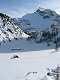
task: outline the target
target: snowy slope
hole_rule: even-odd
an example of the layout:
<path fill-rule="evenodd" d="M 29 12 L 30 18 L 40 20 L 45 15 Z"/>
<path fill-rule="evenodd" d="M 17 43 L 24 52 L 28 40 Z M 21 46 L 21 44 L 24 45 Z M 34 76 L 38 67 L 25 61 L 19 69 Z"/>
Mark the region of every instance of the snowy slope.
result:
<path fill-rule="evenodd" d="M 0 54 L 0 79 L 3 80 L 25 80 L 26 78 L 30 78 L 30 80 L 42 80 L 40 79 L 44 78 L 44 76 L 46 76 L 47 71 L 48 73 L 47 68 L 52 68 L 56 67 L 56 65 L 60 64 L 60 52 L 56 52 L 52 54 L 50 53 L 54 50 L 43 50 L 45 51 L 40 51 L 26 52 L 22 53 L 18 52 L 20 53 L 16 53 L 12 54 L 14 53 L 10 54 Z M 15 54 L 19 55 L 20 58 L 16 59 L 9 59 Z M 37 72 L 37 74 L 33 75 L 31 74 L 28 76 L 25 75 L 29 72 Z M 49 76 L 48 79 L 48 80 L 52 80 Z"/>
<path fill-rule="evenodd" d="M 21 38 L 25 38 L 29 36 L 22 31 L 24 30 L 22 30 L 16 25 L 14 23 L 12 19 L 13 18 L 11 18 L 5 14 L 1 13 L 0 14 L 0 52 L 3 51 L 3 52 L 7 50 L 8 52 L 9 50 L 9 48 L 13 46 L 12 45 L 16 44 L 14 43 L 13 42 L 13 41 Z M 12 42 L 11 43 L 11 41 L 12 41 Z M 9 47 L 9 45 L 10 45 L 10 46 Z"/>
<path fill-rule="evenodd" d="M 0 14 L 0 42 L 3 41 L 4 41 L 4 42 L 8 40 L 11 41 L 12 39 L 16 39 L 19 38 L 24 35 L 24 32 L 16 25 L 14 23 L 12 19 L 13 18 L 11 18 L 5 14 L 1 13 Z"/>
<path fill-rule="evenodd" d="M 12 53 L 17 52 L 23 52 L 36 51 L 45 50 L 55 48 L 55 47 L 56 46 L 52 45 L 48 47 L 46 43 L 43 43 L 39 44 L 34 42 L 36 41 L 28 41 L 26 38 L 23 38 L 19 39 L 15 40 L 15 39 L 11 41 L 12 42 L 7 41 L 4 43 L 2 42 L 0 46 L 0 53 L 10 53 L 14 52 Z"/>

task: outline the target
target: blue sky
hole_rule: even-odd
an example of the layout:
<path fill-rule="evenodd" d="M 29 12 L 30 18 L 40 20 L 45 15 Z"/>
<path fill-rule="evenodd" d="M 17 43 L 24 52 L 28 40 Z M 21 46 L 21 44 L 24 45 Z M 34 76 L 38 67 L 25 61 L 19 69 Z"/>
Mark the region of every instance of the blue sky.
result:
<path fill-rule="evenodd" d="M 28 13 L 32 13 L 33 12 L 37 9 L 39 8 L 37 7 L 48 8 L 49 8 L 56 11 L 56 12 L 60 14 L 60 0 L 0 0 L 0 12 L 6 13 L 7 14 L 11 16 L 12 17 L 21 17 L 26 14 Z"/>

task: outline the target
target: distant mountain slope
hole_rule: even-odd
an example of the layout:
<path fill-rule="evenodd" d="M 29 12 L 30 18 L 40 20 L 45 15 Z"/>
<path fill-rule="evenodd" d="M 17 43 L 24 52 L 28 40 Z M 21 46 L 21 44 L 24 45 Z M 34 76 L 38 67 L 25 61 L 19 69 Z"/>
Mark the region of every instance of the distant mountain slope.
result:
<path fill-rule="evenodd" d="M 27 40 L 33 40 L 37 43 L 42 43 L 43 45 L 44 42 L 47 43 L 48 46 L 55 46 L 56 49 L 56 51 L 59 46 L 60 48 L 60 15 L 58 15 L 55 11 L 48 9 L 40 8 L 40 7 L 33 13 L 24 15 L 22 18 L 16 18 L 18 19 L 14 18 L 13 20 L 16 25 L 19 25 L 22 30 L 29 35 L 31 36 L 27 38 L 29 39 Z"/>
<path fill-rule="evenodd" d="M 14 20 L 16 24 L 21 25 L 21 28 L 26 31 L 27 30 L 31 30 L 29 31 L 33 30 L 37 30 L 35 29 L 42 30 L 49 28 L 53 23 L 54 25 L 54 22 L 58 22 L 60 25 L 60 17 L 56 12 L 49 9 L 39 8 L 33 13 L 24 15 L 22 18 L 16 18 L 18 19 L 15 18 Z"/>

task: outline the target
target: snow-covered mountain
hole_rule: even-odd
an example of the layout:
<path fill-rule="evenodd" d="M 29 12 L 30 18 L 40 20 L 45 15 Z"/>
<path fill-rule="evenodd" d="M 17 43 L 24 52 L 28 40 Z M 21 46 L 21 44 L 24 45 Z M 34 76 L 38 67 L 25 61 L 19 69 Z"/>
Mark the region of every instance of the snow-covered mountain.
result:
<path fill-rule="evenodd" d="M 0 45 L 2 41 L 4 42 L 8 40 L 11 41 L 11 40 L 21 38 L 24 33 L 17 25 L 15 25 L 12 19 L 13 18 L 11 18 L 5 14 L 0 13 Z"/>
<path fill-rule="evenodd" d="M 56 22 L 60 23 L 60 17 L 56 12 L 49 9 L 40 8 L 40 7 L 33 13 L 24 15 L 22 18 L 16 18 L 18 19 L 15 18 L 14 20 L 16 24 L 21 25 L 21 28 L 26 31 L 39 30 L 39 31 L 45 29 L 49 28 L 50 26 Z"/>
<path fill-rule="evenodd" d="M 40 7 L 33 13 L 24 15 L 22 18 L 16 18 L 18 19 L 14 18 L 13 20 L 16 25 L 20 26 L 20 27 L 23 31 L 29 35 L 31 36 L 27 39 L 31 40 L 29 39 L 34 39 L 35 41 L 35 42 L 39 43 L 43 43 L 44 42 L 48 44 L 48 47 L 51 43 L 53 47 L 53 44 L 57 47 L 55 48 L 60 47 L 60 15 L 58 15 L 55 11 L 48 9 L 40 8 Z"/>
<path fill-rule="evenodd" d="M 5 14 L 1 13 L 0 14 L 0 54 L 2 52 L 6 53 L 4 52 L 9 52 L 10 51 L 11 53 L 12 49 L 11 51 L 12 47 L 15 49 L 15 47 L 19 50 L 21 49 L 18 47 L 19 45 L 22 46 L 20 45 L 18 40 L 24 38 L 28 37 L 29 36 L 22 31 L 24 30 L 21 30 L 19 26 L 18 26 L 14 23 L 12 18 Z M 17 44 L 17 45 L 16 46 L 16 44 Z"/>
<path fill-rule="evenodd" d="M 18 51 L 16 50 L 20 51 L 22 50 L 23 51 L 38 51 L 44 49 L 42 50 L 54 48 L 56 47 L 57 49 L 56 44 L 57 41 L 58 43 L 59 45 L 57 46 L 60 46 L 60 17 L 56 12 L 49 9 L 38 8 L 40 9 L 36 10 L 36 12 L 29 14 L 27 14 L 21 18 L 13 18 L 13 19 L 8 16 L 4 14 L 0 13 L 0 46 L 1 44 L 0 48 L 0 52 L 4 52 L 7 51 L 7 52 L 11 51 L 9 52 L 14 51 Z M 32 34 L 28 35 L 26 33 L 30 32 L 28 33 L 33 32 Z M 27 38 L 23 39 L 19 39 L 21 38 L 24 37 L 22 38 L 27 37 L 29 38 L 25 39 Z M 47 46 L 46 43 L 49 45 L 51 46 L 49 47 Z M 42 43 L 43 44 L 36 44 L 38 43 Z M 30 39 L 33 37 L 35 39 Z M 57 36 L 57 40 L 56 39 Z M 37 43 L 35 43 L 36 41 Z M 28 40 L 30 41 L 27 41 Z"/>

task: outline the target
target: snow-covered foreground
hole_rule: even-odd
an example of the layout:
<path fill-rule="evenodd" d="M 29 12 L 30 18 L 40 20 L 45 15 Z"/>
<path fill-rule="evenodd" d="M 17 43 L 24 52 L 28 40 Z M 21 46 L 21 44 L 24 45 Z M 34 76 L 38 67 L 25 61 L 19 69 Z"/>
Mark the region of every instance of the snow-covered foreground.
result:
<path fill-rule="evenodd" d="M 37 78 L 41 78 L 40 79 L 44 77 L 45 74 L 46 76 L 47 68 L 49 68 L 54 67 L 59 64 L 60 64 L 60 52 L 56 52 L 52 54 L 51 55 L 52 51 L 53 50 L 42 50 L 44 51 L 39 51 L 25 52 L 14 53 L 10 54 L 11 53 L 7 54 L 2 54 L 1 52 L 0 57 L 0 80 L 25 80 L 26 75 L 25 77 L 25 75 L 29 72 L 38 72 L 38 74 L 34 80 L 40 80 Z M 19 55 L 20 58 L 18 59 L 9 59 L 15 54 Z M 31 80 L 33 80 L 32 78 Z"/>

